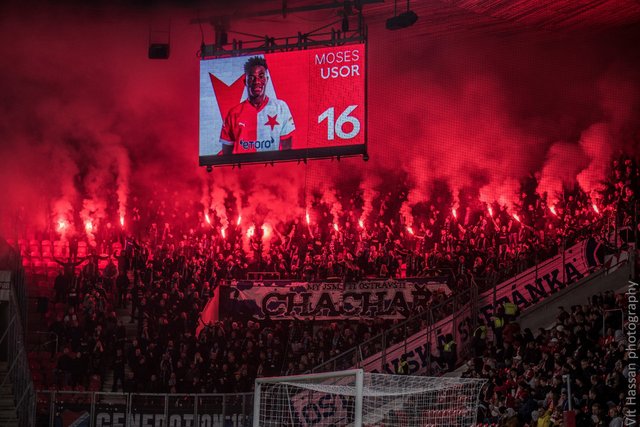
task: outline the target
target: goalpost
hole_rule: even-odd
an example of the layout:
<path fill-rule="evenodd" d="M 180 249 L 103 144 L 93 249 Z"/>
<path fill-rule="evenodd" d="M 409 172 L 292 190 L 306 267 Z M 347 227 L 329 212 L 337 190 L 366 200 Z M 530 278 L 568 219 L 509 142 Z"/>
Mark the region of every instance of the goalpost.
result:
<path fill-rule="evenodd" d="M 328 427 L 418 427 L 475 426 L 480 390 L 486 380 L 445 377 L 430 377 L 365 373 L 360 368 L 346 371 L 256 379 L 254 401 L 253 427 L 305 427 L 309 426 Z"/>

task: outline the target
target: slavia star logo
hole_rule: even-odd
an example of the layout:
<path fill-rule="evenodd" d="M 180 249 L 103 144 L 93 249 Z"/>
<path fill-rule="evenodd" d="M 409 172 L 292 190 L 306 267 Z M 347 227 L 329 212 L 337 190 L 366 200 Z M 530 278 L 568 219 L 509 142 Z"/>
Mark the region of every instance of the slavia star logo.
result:
<path fill-rule="evenodd" d="M 277 114 L 273 116 L 268 115 L 268 119 L 267 123 L 263 124 L 266 126 L 270 126 L 272 131 L 273 131 L 274 127 L 279 124 L 277 121 Z"/>

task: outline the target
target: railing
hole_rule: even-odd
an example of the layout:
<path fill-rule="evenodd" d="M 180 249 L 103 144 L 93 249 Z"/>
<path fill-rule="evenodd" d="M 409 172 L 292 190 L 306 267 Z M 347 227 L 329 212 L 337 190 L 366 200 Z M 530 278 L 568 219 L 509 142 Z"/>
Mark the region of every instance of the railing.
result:
<path fill-rule="evenodd" d="M 342 370 L 362 366 L 362 362 L 374 355 L 379 353 L 381 365 L 385 365 L 387 361 L 387 353 L 391 346 L 404 342 L 404 347 L 409 348 L 410 344 L 409 339 L 417 333 L 422 332 L 428 336 L 436 333 L 434 326 L 437 322 L 454 313 L 466 306 L 470 306 L 471 310 L 477 309 L 475 302 L 477 298 L 477 287 L 471 278 L 468 283 L 468 288 L 455 294 L 445 301 L 407 319 L 385 331 L 325 362 L 312 369 L 312 373 Z M 463 357 L 467 349 L 462 348 L 458 351 Z M 477 315 L 472 315 L 470 319 L 477 319 Z M 455 337 L 456 327 L 452 328 Z M 451 323 L 457 320 L 452 318 Z M 431 353 L 427 357 L 431 358 Z"/>
<path fill-rule="evenodd" d="M 465 307 L 468 307 L 472 324 L 469 326 L 474 330 L 479 311 L 478 290 L 474 280 L 470 278 L 470 285 L 465 291 L 457 291 L 456 295 L 444 302 L 412 317 L 394 326 L 388 330 L 368 340 L 315 367 L 311 372 L 320 372 L 340 370 L 355 367 L 362 367 L 362 362 L 375 354 L 380 354 L 379 359 L 366 361 L 368 365 L 385 366 L 387 361 L 387 353 L 392 345 L 394 353 L 399 342 L 404 342 L 405 350 L 412 350 L 413 342 L 433 342 L 428 338 L 437 336 L 434 326 L 437 322 Z M 627 249 L 627 259 L 622 260 L 608 267 L 603 266 L 600 270 L 594 272 L 588 276 L 588 280 L 593 280 L 625 263 L 629 262 L 629 258 L 634 254 Z M 451 329 L 455 337 L 457 322 L 456 316 L 452 316 L 449 322 L 438 324 L 440 328 L 451 325 Z M 469 353 L 469 346 L 459 346 L 458 351 L 459 360 L 464 359 Z M 431 350 L 428 355 L 429 361 L 428 366 L 431 366 Z M 493 304 L 495 304 L 495 295 L 496 285 L 494 285 Z M 563 273 L 562 284 L 566 283 Z M 428 375 L 432 372 L 422 372 Z M 551 259 L 542 262 L 548 263 Z M 633 257 L 630 262 L 633 264 Z M 419 335 L 415 334 L 420 331 Z"/>
<path fill-rule="evenodd" d="M 11 293 L 14 297 L 13 303 L 15 303 L 14 307 L 14 311 L 19 315 L 22 327 L 27 327 L 27 291 L 25 273 L 19 253 L 13 249 L 7 255 L 5 259 L 6 264 L 5 265 L 6 271 L 10 272 L 10 289 Z"/>
<path fill-rule="evenodd" d="M 250 427 L 252 422 L 253 393 L 230 394 L 157 394 L 57 391 L 37 391 L 37 403 L 36 420 L 38 426 L 81 425 L 92 427 L 121 426 L 125 427 L 142 426 L 156 426 L 161 427 L 174 426 L 215 427 Z"/>
<path fill-rule="evenodd" d="M 32 379 L 25 347 L 25 337 L 23 327 L 24 316 L 26 315 L 26 292 L 24 284 L 24 276 L 20 267 L 11 272 L 8 311 L 8 322 L 0 338 L 0 347 L 6 348 L 6 353 L 2 355 L 8 361 L 8 371 L 0 381 L 0 389 L 7 385 L 12 385 L 14 399 L 19 426 L 34 426 L 35 396 Z"/>
<path fill-rule="evenodd" d="M 247 272 L 247 280 L 279 280 L 281 276 L 280 272 L 268 271 L 256 271 L 254 272 Z"/>

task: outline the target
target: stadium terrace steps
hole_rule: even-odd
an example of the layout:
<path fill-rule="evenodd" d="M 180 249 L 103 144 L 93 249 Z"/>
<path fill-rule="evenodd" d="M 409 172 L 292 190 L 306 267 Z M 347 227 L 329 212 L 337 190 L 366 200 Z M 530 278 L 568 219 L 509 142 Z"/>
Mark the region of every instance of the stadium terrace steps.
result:
<path fill-rule="evenodd" d="M 529 328 L 533 331 L 540 327 L 549 327 L 555 322 L 559 307 L 564 307 L 568 310 L 572 305 L 582 305 L 587 303 L 589 298 L 599 293 L 610 290 L 617 291 L 626 287 L 630 276 L 630 268 L 631 264 L 627 263 L 616 270 L 608 273 L 604 271 L 593 276 L 589 276 L 583 279 L 555 294 L 541 303 L 523 313 L 518 320 L 522 329 Z"/>

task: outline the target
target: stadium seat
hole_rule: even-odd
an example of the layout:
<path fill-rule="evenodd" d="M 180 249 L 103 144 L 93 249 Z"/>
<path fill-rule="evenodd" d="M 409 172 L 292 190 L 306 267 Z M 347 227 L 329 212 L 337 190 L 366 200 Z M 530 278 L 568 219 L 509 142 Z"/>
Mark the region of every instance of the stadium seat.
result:
<path fill-rule="evenodd" d="M 33 274 L 39 275 L 45 273 L 45 267 L 41 259 L 37 258 L 32 258 L 31 261 L 31 267 Z"/>
<path fill-rule="evenodd" d="M 63 242 L 59 240 L 55 240 L 53 244 L 53 256 L 57 258 L 61 258 L 64 256 L 65 252 L 64 250 L 66 246 L 65 245 L 66 242 Z"/>
<path fill-rule="evenodd" d="M 40 257 L 41 250 L 40 249 L 40 242 L 39 242 L 35 240 L 31 240 L 29 243 L 29 253 L 31 257 Z"/>
<path fill-rule="evenodd" d="M 78 242 L 78 251 L 77 256 L 80 257 L 86 257 L 87 255 L 87 243 L 83 241 L 79 241 L 81 242 Z"/>
<path fill-rule="evenodd" d="M 24 244 L 20 244 L 19 249 L 20 247 L 20 254 L 22 257 L 26 257 L 29 256 L 30 252 L 29 247 L 25 242 Z"/>
<path fill-rule="evenodd" d="M 41 244 L 41 256 L 44 258 L 51 258 L 53 253 L 53 251 L 51 241 L 47 240 L 43 240 Z"/>

